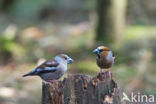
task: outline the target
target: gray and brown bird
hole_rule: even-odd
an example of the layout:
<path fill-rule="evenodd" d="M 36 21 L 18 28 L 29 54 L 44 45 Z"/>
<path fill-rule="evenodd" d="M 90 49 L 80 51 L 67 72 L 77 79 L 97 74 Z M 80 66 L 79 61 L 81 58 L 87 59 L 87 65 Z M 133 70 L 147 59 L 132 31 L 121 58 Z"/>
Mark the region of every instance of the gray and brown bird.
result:
<path fill-rule="evenodd" d="M 67 64 L 69 64 L 73 62 L 73 58 L 72 60 L 68 55 L 64 54 L 62 54 L 55 56 L 53 59 L 49 60 L 48 60 L 44 62 L 28 73 L 24 75 L 23 76 L 23 77 L 30 76 L 40 76 L 41 78 L 42 79 L 48 82 L 54 82 L 52 81 L 57 80 L 66 73 L 67 69 Z"/>
<path fill-rule="evenodd" d="M 107 47 L 105 46 L 101 46 L 97 47 L 97 48 L 93 50 L 93 54 L 94 52 L 97 56 L 97 60 L 96 58 L 97 65 L 100 67 L 100 73 L 101 73 L 103 69 L 107 69 L 111 68 L 114 63 L 114 60 L 115 58 L 112 51 Z"/>

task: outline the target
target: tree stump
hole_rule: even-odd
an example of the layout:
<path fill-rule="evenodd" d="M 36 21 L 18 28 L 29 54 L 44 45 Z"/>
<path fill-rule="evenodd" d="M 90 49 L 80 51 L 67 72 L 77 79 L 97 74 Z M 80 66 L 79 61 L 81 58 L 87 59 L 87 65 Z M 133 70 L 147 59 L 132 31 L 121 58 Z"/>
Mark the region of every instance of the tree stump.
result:
<path fill-rule="evenodd" d="M 68 77 L 63 80 L 65 81 L 56 81 L 52 83 L 44 82 L 43 81 L 42 96 L 42 104 L 120 104 L 119 90 L 115 81 L 108 75 L 109 71 L 102 73 L 93 78 L 91 76 L 85 75 L 68 75 Z"/>

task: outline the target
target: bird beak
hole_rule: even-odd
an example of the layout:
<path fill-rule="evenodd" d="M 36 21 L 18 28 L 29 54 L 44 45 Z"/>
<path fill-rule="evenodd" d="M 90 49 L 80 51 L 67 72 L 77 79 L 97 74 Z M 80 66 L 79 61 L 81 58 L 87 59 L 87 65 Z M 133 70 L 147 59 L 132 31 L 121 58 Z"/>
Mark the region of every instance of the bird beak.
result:
<path fill-rule="evenodd" d="M 73 63 L 73 59 L 69 58 L 67 61 L 67 64 Z"/>
<path fill-rule="evenodd" d="M 98 50 L 97 48 L 92 51 L 92 52 L 98 55 L 100 54 L 99 48 Z"/>

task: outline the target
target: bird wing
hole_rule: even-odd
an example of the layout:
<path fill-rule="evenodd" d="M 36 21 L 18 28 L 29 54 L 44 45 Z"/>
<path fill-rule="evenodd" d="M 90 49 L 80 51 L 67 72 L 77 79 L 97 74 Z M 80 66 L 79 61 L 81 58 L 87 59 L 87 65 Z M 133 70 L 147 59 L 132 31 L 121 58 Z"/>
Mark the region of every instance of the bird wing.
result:
<path fill-rule="evenodd" d="M 49 60 L 44 62 L 40 65 L 35 68 L 35 69 L 28 73 L 24 75 L 23 76 L 23 77 L 27 76 L 38 75 L 45 73 L 51 72 L 55 72 L 56 71 L 58 66 L 59 66 L 59 64 L 56 60 L 52 59 L 54 60 Z"/>
<path fill-rule="evenodd" d="M 36 69 L 36 71 L 42 71 L 40 72 L 44 71 L 43 72 L 49 71 L 53 71 L 52 72 L 57 70 L 57 68 L 56 68 L 59 64 L 56 60 L 52 59 L 54 60 L 49 60 L 44 62 L 43 64 L 39 65 Z"/>
<path fill-rule="evenodd" d="M 46 61 L 34 69 L 34 74 L 38 74 L 36 75 L 50 72 L 55 72 L 57 69 L 57 67 L 59 64 L 56 60 L 52 59 L 54 60 L 50 60 Z"/>
<path fill-rule="evenodd" d="M 115 58 L 112 51 L 109 51 L 107 57 L 106 56 L 107 60 L 113 59 L 111 58 Z"/>

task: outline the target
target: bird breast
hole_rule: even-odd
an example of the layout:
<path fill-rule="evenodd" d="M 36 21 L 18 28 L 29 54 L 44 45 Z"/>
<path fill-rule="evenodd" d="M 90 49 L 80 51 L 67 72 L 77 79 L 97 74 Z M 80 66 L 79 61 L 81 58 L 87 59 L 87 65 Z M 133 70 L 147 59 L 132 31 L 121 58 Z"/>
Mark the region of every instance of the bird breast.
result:
<path fill-rule="evenodd" d="M 114 61 L 114 58 L 111 51 L 105 51 L 107 52 L 103 52 L 100 54 L 100 58 L 97 58 L 97 65 L 101 68 L 109 68 L 113 65 Z"/>

